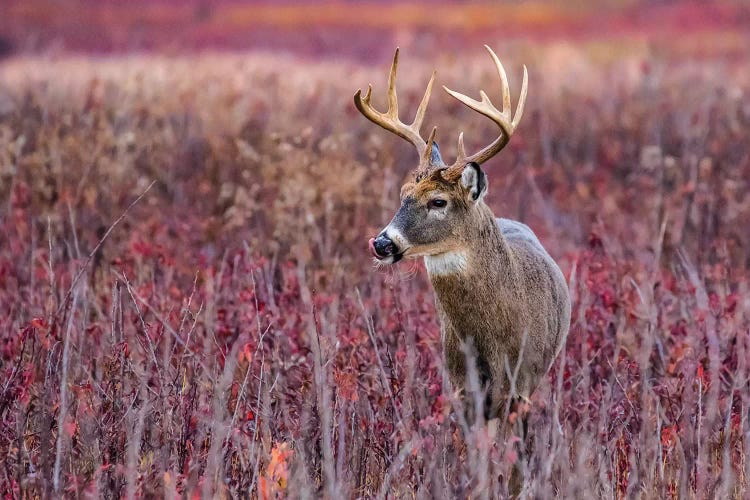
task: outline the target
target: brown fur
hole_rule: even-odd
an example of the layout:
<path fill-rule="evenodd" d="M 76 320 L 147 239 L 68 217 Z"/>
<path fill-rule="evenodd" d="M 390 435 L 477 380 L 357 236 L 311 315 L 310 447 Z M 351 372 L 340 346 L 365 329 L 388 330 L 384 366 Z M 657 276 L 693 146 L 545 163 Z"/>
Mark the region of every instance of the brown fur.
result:
<path fill-rule="evenodd" d="M 464 387 L 466 371 L 465 354 L 460 345 L 471 337 L 476 352 L 478 368 L 486 367 L 490 370 L 488 391 L 491 399 L 490 417 L 496 416 L 510 390 L 507 372 L 514 373 L 521 354 L 517 379 L 515 383 L 517 395 L 526 398 L 530 397 L 557 354 L 567 333 L 570 317 L 570 305 L 567 285 L 562 273 L 546 252 L 521 238 L 503 235 L 499 223 L 485 204 L 481 201 L 477 207 L 477 227 L 467 228 L 469 263 L 466 272 L 447 275 L 431 276 L 443 332 L 444 354 L 451 379 L 456 387 Z"/>
<path fill-rule="evenodd" d="M 480 384 L 488 392 L 484 402 L 484 418 L 493 419 L 501 415 L 503 403 L 518 396 L 528 398 L 541 380 L 561 348 L 568 331 L 571 311 L 568 289 L 563 274 L 530 229 L 521 223 L 496 218 L 483 200 L 488 185 L 480 166 L 506 146 L 521 118 L 527 93 L 527 73 L 525 67 L 521 92 L 515 115 L 510 107 L 510 91 L 505 71 L 495 53 L 485 45 L 495 65 L 503 85 L 503 110 L 494 107 L 486 94 L 478 101 L 444 87 L 447 93 L 500 126 L 501 133 L 494 141 L 475 154 L 466 157 L 462 133 L 459 137 L 456 162 L 449 168 L 443 163 L 436 141 L 436 127 L 425 142 L 419 133 L 434 79 L 433 74 L 412 125 L 408 126 L 399 120 L 396 106 L 395 79 L 398 55 L 396 50 L 389 80 L 389 108 L 387 113 L 376 112 L 370 105 L 371 86 L 363 98 L 359 90 L 354 97 L 355 105 L 369 120 L 413 143 L 421 159 L 413 181 L 403 185 L 401 206 L 387 227 L 369 242 L 372 253 L 379 261 L 387 263 L 423 256 L 436 296 L 436 305 L 440 318 L 446 365 L 454 387 L 466 389 L 468 359 L 474 359 Z M 521 492 L 522 476 L 519 467 L 514 467 L 509 486 L 513 497 Z"/>
<path fill-rule="evenodd" d="M 402 198 L 415 200 L 408 210 L 419 211 L 432 198 L 439 196 L 449 200 L 450 208 L 439 222 L 440 234 L 430 242 L 412 245 L 403 254 L 408 257 L 433 256 L 460 251 L 466 256 L 466 265 L 459 272 L 429 275 L 436 294 L 436 303 L 441 323 L 446 365 L 452 382 L 456 388 L 464 388 L 466 381 L 465 343 L 473 344 L 480 377 L 488 389 L 487 418 L 497 417 L 511 389 L 507 373 L 514 373 L 518 362 L 516 395 L 529 398 L 559 352 L 568 330 L 570 317 L 570 304 L 567 284 L 561 271 L 530 230 L 523 224 L 496 218 L 482 199 L 472 200 L 466 188 L 460 181 L 460 172 L 443 169 L 426 173 L 418 181 L 405 184 L 402 189 Z M 410 241 L 418 238 L 422 218 L 415 215 L 400 229 Z M 392 225 L 399 220 L 397 214 Z"/>
<path fill-rule="evenodd" d="M 484 92 L 478 101 L 444 87 L 447 93 L 472 109 L 489 118 L 501 129 L 500 135 L 479 152 L 466 157 L 462 133 L 459 137 L 456 162 L 448 168 L 442 161 L 434 127 L 427 141 L 419 135 L 435 75 L 431 79 L 411 126 L 399 121 L 395 87 L 398 53 L 396 49 L 389 79 L 389 107 L 386 113 L 377 112 L 370 104 L 371 86 L 364 95 L 358 90 L 354 97 L 354 104 L 369 120 L 409 141 L 416 147 L 421 160 L 413 181 L 403 185 L 401 206 L 391 222 L 370 244 L 373 252 L 379 260 L 392 263 L 402 258 L 424 257 L 435 292 L 442 328 L 446 364 L 453 383 L 459 388 L 464 388 L 466 378 L 465 345 L 473 344 L 481 382 L 489 391 L 489 401 L 485 409 L 488 417 L 496 417 L 504 398 L 513 394 L 508 374 L 517 371 L 516 394 L 528 399 L 560 349 L 568 330 L 570 317 L 570 303 L 565 277 L 530 229 L 522 224 L 496 218 L 483 200 L 487 187 L 486 177 L 479 166 L 506 146 L 523 114 L 528 82 L 526 68 L 515 115 L 510 104 L 510 91 L 506 73 L 496 54 L 485 44 L 503 85 L 502 111 L 495 107 Z"/>

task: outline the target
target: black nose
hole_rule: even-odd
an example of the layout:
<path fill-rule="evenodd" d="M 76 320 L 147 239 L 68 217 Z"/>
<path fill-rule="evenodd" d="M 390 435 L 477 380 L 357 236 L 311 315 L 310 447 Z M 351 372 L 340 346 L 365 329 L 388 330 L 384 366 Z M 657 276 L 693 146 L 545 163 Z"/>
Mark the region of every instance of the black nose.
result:
<path fill-rule="evenodd" d="M 376 238 L 373 245 L 375 251 L 379 257 L 387 257 L 396 254 L 396 247 L 392 240 L 390 240 L 386 235 L 382 234 Z"/>

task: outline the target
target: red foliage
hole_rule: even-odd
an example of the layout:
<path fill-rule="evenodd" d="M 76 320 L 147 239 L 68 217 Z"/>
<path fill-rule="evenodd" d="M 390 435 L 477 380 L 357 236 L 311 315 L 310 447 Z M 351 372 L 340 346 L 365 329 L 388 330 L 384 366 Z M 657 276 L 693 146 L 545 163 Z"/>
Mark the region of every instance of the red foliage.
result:
<path fill-rule="evenodd" d="M 559 93 L 539 82 L 541 104 L 530 105 L 520 141 L 493 168 L 489 202 L 498 214 L 528 221 L 564 268 L 571 284 L 573 318 L 565 349 L 531 402 L 508 408 L 513 429 L 491 444 L 483 428 L 472 428 L 446 379 L 432 292 L 421 265 L 407 263 L 389 271 L 374 271 L 363 244 L 395 208 L 397 175 L 384 173 L 381 164 L 400 172 L 411 166 L 394 144 L 374 135 L 368 124 L 350 120 L 340 98 L 351 85 L 350 65 L 251 60 L 219 59 L 181 66 L 147 59 L 108 62 L 87 71 L 123 75 L 65 93 L 63 83 L 12 80 L 0 88 L 0 195 L 0 331 L 0 489 L 12 496 L 246 496 L 279 498 L 302 491 L 329 497 L 411 496 L 474 497 L 482 484 L 502 497 L 515 463 L 524 466 L 529 497 L 742 497 L 747 494 L 748 415 L 750 411 L 747 254 L 750 211 L 748 200 L 750 111 L 743 104 L 750 82 L 722 60 L 698 82 L 691 63 L 653 57 L 639 64 L 588 69 L 578 80 L 603 80 L 602 89 L 627 74 L 634 81 L 615 85 L 612 94 Z M 106 230 L 153 179 L 159 181 L 97 248 Z M 469 116 L 437 104 L 437 122 Z M 526 417 L 531 437 L 525 444 L 517 437 Z M 417 102 L 416 84 L 405 81 L 405 96 Z"/>

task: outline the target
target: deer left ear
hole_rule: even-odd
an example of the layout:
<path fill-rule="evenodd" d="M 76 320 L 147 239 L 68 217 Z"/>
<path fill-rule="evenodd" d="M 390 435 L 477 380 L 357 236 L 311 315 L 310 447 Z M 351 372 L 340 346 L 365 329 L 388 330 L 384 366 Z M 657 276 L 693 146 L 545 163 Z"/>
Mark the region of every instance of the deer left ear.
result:
<path fill-rule="evenodd" d="M 469 192 L 470 196 L 473 201 L 477 201 L 483 197 L 487 190 L 487 181 L 485 173 L 481 169 L 480 165 L 474 162 L 469 162 L 464 168 L 461 177 L 461 183 Z"/>

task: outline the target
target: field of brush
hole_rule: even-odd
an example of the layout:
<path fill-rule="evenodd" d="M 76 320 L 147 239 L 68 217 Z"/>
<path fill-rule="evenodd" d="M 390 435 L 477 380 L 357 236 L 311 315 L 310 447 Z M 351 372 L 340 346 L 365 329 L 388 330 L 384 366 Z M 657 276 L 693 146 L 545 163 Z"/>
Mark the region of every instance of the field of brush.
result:
<path fill-rule="evenodd" d="M 397 210 L 399 187 L 417 161 L 412 147 L 362 118 L 351 103 L 355 89 L 374 83 L 375 105 L 383 106 L 388 63 L 324 62 L 268 54 L 15 58 L 0 63 L 0 486 L 9 497 L 46 495 L 91 496 L 315 497 L 479 497 L 504 493 L 512 465 L 520 460 L 529 497 L 604 498 L 746 498 L 750 489 L 750 255 L 750 52 L 696 58 L 636 44 L 623 48 L 595 44 L 520 46 L 489 40 L 506 64 L 515 101 L 524 62 L 531 76 L 525 115 L 509 147 L 485 165 L 491 185 L 487 200 L 497 215 L 529 223 L 567 275 L 573 299 L 573 319 L 566 347 L 528 406 L 531 453 L 519 457 L 512 437 L 486 450 L 484 429 L 464 420 L 445 375 L 432 291 L 421 263 L 407 262 L 388 270 L 375 269 L 365 243 Z M 491 63 L 478 44 L 422 59 L 402 51 L 399 91 L 403 119 L 411 118 L 432 69 L 438 68 L 438 82 L 475 97 L 482 87 L 499 103 L 499 85 Z M 436 125 L 445 160 L 452 161 L 457 135 L 462 130 L 472 151 L 498 133 L 490 123 L 435 88 L 425 125 Z"/>

